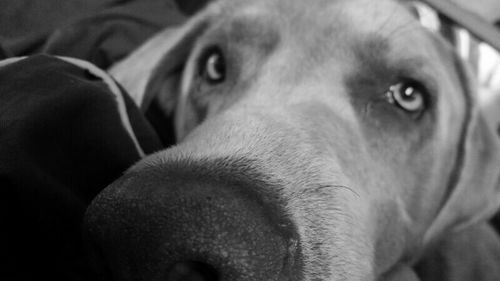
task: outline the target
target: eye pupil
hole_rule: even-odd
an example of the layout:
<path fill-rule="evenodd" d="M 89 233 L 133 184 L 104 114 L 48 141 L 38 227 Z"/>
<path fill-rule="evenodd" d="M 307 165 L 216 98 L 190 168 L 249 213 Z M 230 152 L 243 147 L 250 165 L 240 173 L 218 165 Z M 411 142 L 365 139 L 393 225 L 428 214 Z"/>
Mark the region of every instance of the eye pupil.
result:
<path fill-rule="evenodd" d="M 215 48 L 208 51 L 202 60 L 201 75 L 206 81 L 212 84 L 220 83 L 224 81 L 226 73 L 226 67 L 224 59 L 222 53 L 219 48 Z"/>
<path fill-rule="evenodd" d="M 389 103 L 393 104 L 410 113 L 417 113 L 423 111 L 425 107 L 425 96 L 423 92 L 422 88 L 415 84 L 415 82 L 401 82 L 390 87 L 386 95 L 387 99 Z"/>

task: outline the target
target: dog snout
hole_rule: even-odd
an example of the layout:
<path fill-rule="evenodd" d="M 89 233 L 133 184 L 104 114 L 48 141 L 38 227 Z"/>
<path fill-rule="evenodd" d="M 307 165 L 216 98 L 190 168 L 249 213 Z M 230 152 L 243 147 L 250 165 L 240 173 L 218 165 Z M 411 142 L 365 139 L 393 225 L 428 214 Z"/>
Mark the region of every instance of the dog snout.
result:
<path fill-rule="evenodd" d="M 235 179 L 234 175 L 206 174 L 169 167 L 155 167 L 147 171 L 143 171 L 127 175 L 106 189 L 89 207 L 86 218 L 86 232 L 95 252 L 99 252 L 113 280 L 295 280 L 300 270 L 297 235 L 292 224 L 277 203 L 269 196 L 256 191 L 256 187 L 250 182 Z"/>

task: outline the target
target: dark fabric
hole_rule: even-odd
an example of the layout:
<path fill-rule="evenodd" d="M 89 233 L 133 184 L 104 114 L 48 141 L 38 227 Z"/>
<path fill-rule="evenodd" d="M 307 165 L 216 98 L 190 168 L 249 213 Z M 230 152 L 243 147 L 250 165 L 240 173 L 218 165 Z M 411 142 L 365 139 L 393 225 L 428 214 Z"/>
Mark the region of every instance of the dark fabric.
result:
<path fill-rule="evenodd" d="M 160 29 L 173 26 L 182 23 L 185 19 L 173 0 L 116 0 L 98 1 L 68 0 L 64 1 L 54 0 L 35 1 L 29 0 L 6 0 L 0 2 L 0 13 L 3 17 L 0 22 L 0 45 L 10 56 L 22 56 L 40 53 L 75 57 L 87 60 L 105 69 L 115 62 L 128 54 Z"/>
<path fill-rule="evenodd" d="M 106 7 L 119 4 L 122 0 L 68 0 L 64 1 L 58 0 L 45 0 L 41 1 L 25 0 L 2 0 L 0 3 L 0 34 L 7 38 L 17 38 L 31 34 L 38 33 L 47 33 L 66 23 L 71 19 L 79 18 L 91 15 Z"/>
<path fill-rule="evenodd" d="M 87 71 L 61 60 L 45 56 L 35 56 L 0 68 L 0 210 L 2 226 L 0 233 L 1 252 L 0 280 L 90 280 L 89 274 L 83 251 L 80 226 L 85 209 L 94 196 L 120 175 L 140 157 L 129 135 L 122 125 L 115 98 L 105 83 Z M 139 131 L 138 138 L 148 154 L 161 148 L 158 138 L 133 104 L 128 103 L 128 112 L 135 128 Z"/>
<path fill-rule="evenodd" d="M 140 157 L 121 123 L 114 98 L 101 80 L 88 72 L 66 62 L 46 56 L 35 56 L 0 69 L 0 207 L 2 227 L 0 233 L 0 257 L 3 262 L 0 266 L 0 280 L 66 280 L 95 280 L 85 256 L 80 224 L 87 206 L 97 193 L 119 176 Z M 31 55 L 41 53 L 69 56 L 87 60 L 105 69 L 128 54 L 160 29 L 182 23 L 185 19 L 173 0 L 46 0 L 42 1 L 22 0 L 0 0 L 0 58 Z M 159 138 L 131 100 L 126 96 L 126 110 L 136 136 L 145 152 L 151 153 L 162 148 Z"/>
<path fill-rule="evenodd" d="M 161 136 L 152 124 L 150 120 L 145 117 L 138 107 L 135 104 L 128 94 L 124 94 L 124 98 L 126 102 L 126 108 L 129 119 L 133 130 L 135 135 L 140 142 L 141 148 L 144 150 L 145 154 L 150 154 L 164 148 L 163 142 Z M 121 87 L 119 88 L 125 93 L 126 91 Z"/>
<path fill-rule="evenodd" d="M 182 12 L 188 15 L 192 15 L 199 11 L 200 10 L 210 2 L 212 1 L 210 0 L 176 0 L 177 4 Z"/>
<path fill-rule="evenodd" d="M 0 280 L 95 280 L 85 258 L 80 224 L 87 205 L 100 190 L 117 178 L 139 158 L 130 138 L 121 125 L 115 102 L 107 87 L 100 79 L 73 65 L 53 58 L 36 56 L 0 69 L 0 207 L 2 226 L 0 233 L 0 257 L 4 262 L 0 267 Z M 129 53 L 160 29 L 182 23 L 185 19 L 172 0 L 46 0 L 42 1 L 22 0 L 0 0 L 0 58 L 47 53 L 81 58 L 106 68 Z M 147 154 L 162 149 L 157 135 L 130 99 L 126 97 L 128 114 L 136 135 Z"/>
<path fill-rule="evenodd" d="M 152 102 L 151 104 L 145 113 L 146 117 L 151 124 L 154 129 L 157 133 L 164 147 L 170 147 L 176 143 L 175 131 L 173 119 L 173 114 L 165 114 L 159 106 L 157 102 Z"/>
<path fill-rule="evenodd" d="M 0 60 L 2 60 L 6 58 L 10 57 L 10 56 L 6 50 L 4 50 L 0 45 Z"/>

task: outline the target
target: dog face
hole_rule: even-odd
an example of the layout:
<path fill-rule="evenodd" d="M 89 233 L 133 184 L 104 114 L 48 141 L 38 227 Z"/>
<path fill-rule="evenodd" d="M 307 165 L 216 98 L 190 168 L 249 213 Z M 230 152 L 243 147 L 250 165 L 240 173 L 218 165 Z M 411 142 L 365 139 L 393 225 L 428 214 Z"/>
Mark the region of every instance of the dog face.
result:
<path fill-rule="evenodd" d="M 179 262 L 209 264 L 218 280 L 363 280 L 416 278 L 406 265 L 411 266 L 428 247 L 450 230 L 487 217 L 499 205 L 494 197 L 498 183 L 498 172 L 490 169 L 500 158 L 492 147 L 499 146 L 475 106 L 474 83 L 447 43 L 424 30 L 402 2 L 365 0 L 345 1 L 232 1 L 214 3 L 174 34 L 156 36 L 120 67 L 128 66 L 125 75 L 117 71 L 117 76 L 144 107 L 157 101 L 164 111 L 174 116 L 178 145 L 147 157 L 129 170 L 125 176 L 106 189 L 89 208 L 87 219 L 90 235 L 105 255 L 117 280 L 180 280 L 174 271 Z"/>

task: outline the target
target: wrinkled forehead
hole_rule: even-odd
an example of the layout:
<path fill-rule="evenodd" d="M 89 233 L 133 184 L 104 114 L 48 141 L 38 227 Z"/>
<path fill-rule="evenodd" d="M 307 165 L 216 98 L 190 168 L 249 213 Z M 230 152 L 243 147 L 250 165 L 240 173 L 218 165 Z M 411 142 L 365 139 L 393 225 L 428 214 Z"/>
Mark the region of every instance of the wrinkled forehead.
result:
<path fill-rule="evenodd" d="M 390 58 L 394 60 L 414 57 L 433 61 L 442 54 L 433 47 L 437 43 L 419 23 L 416 16 L 412 14 L 408 6 L 408 1 L 386 0 L 258 0 L 251 1 L 227 0 L 220 3 L 217 18 L 226 38 L 234 42 L 243 40 L 245 44 L 262 46 L 275 47 L 278 42 L 286 42 L 282 45 L 294 48 L 307 56 L 333 57 L 336 53 L 342 56 L 349 55 L 358 56 L 350 52 L 354 49 L 373 55 L 377 52 L 384 53 L 390 52 Z"/>
<path fill-rule="evenodd" d="M 280 55 L 293 72 L 291 76 L 293 81 L 304 74 L 312 73 L 316 70 L 325 73 L 330 71 L 346 73 L 357 72 L 389 74 L 400 73 L 412 74 L 419 73 L 426 74 L 431 83 L 435 80 L 448 80 L 455 71 L 451 49 L 421 25 L 406 0 L 283 0 L 226 0 L 213 7 L 215 12 L 213 30 L 232 44 L 239 43 L 244 46 L 250 46 L 264 56 L 278 49 L 287 51 L 287 56 Z"/>
<path fill-rule="evenodd" d="M 332 33 L 341 31 L 348 32 L 356 31 L 363 34 L 376 32 L 387 36 L 403 26 L 408 28 L 417 23 L 416 19 L 405 6 L 404 1 L 388 0 L 310 0 L 306 1 L 300 0 L 226 0 L 219 2 L 219 7 L 214 9 L 220 18 L 232 21 L 238 24 L 245 20 L 262 23 L 273 27 L 281 32 L 290 32 L 297 35 L 312 35 L 312 31 L 316 33 L 320 32 L 324 35 L 328 32 Z"/>

